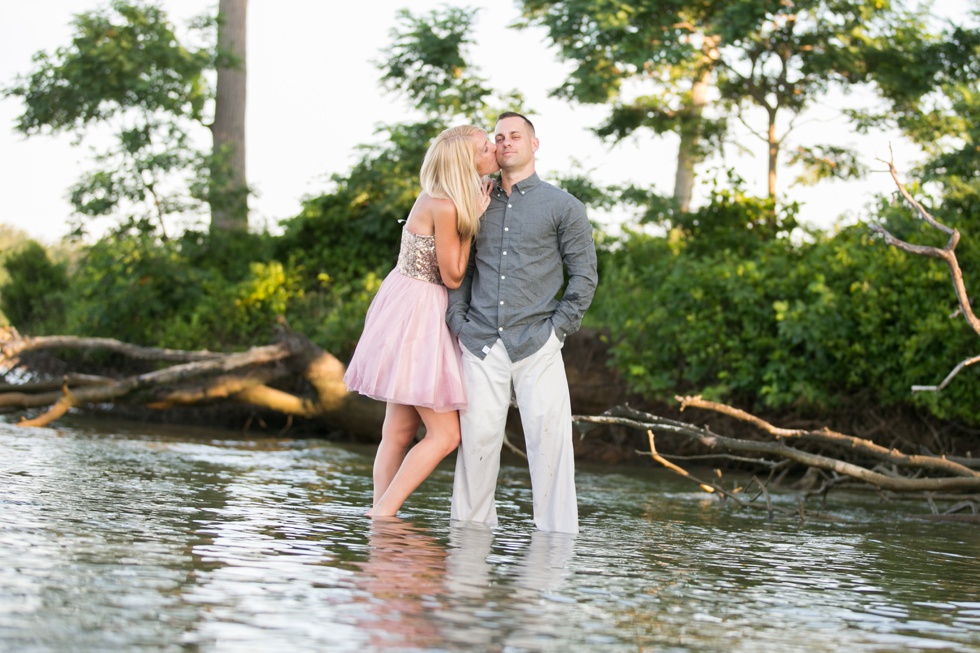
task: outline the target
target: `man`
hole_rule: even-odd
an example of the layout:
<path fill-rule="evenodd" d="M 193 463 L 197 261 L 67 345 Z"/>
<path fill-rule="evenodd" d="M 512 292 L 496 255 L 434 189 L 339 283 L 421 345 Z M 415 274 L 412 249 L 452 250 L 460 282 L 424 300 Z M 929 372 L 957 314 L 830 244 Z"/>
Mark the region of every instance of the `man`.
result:
<path fill-rule="evenodd" d="M 532 123 L 525 116 L 508 111 L 499 117 L 494 131 L 501 176 L 474 242 L 467 273 L 460 288 L 450 292 L 447 320 L 451 331 L 459 337 L 463 352 L 463 376 L 469 404 L 460 414 L 462 442 L 458 451 L 450 518 L 496 525 L 495 491 L 506 420 L 513 386 L 524 430 L 532 484 L 534 521 L 539 530 L 578 533 L 570 397 L 561 351 L 565 337 L 579 328 L 597 285 L 596 256 L 591 227 L 583 204 L 567 193 L 541 180 L 535 172 L 535 154 L 539 145 Z M 569 274 L 566 286 L 562 270 Z"/>

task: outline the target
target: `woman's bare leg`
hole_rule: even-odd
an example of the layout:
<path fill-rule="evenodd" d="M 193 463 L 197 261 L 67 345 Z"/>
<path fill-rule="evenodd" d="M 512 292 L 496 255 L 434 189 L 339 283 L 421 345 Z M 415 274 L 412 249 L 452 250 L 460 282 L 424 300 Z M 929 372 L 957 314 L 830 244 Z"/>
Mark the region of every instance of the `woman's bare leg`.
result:
<path fill-rule="evenodd" d="M 414 407 L 395 403 L 387 403 L 385 417 L 382 429 L 382 439 L 377 451 L 373 469 L 374 490 L 373 505 L 376 506 L 379 500 L 388 488 L 403 462 L 421 423 L 421 419 Z"/>
<path fill-rule="evenodd" d="M 426 408 L 414 407 L 426 428 L 426 436 L 408 452 L 387 488 L 367 515 L 374 517 L 393 516 L 412 492 L 431 474 L 441 460 L 458 447 L 460 439 L 458 411 L 438 412 Z"/>

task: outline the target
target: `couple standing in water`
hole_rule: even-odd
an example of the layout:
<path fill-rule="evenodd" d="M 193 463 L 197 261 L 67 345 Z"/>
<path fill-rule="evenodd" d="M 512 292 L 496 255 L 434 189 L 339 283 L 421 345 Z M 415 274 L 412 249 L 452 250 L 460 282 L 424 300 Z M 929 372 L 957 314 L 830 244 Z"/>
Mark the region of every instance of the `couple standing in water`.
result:
<path fill-rule="evenodd" d="M 391 517 L 445 456 L 458 447 L 450 519 L 496 526 L 495 492 L 506 420 L 513 391 L 522 418 L 531 478 L 534 523 L 539 530 L 578 533 L 570 397 L 561 351 L 565 337 L 578 329 L 597 285 L 596 256 L 591 226 L 581 201 L 540 179 L 534 169 L 538 143 L 532 123 L 523 115 L 507 111 L 498 118 L 491 143 L 485 131 L 469 125 L 447 129 L 434 140 L 419 172 L 422 190 L 405 223 L 397 266 L 386 278 L 367 312 L 364 329 L 344 379 L 350 389 L 386 403 L 386 414 L 374 467 L 374 499 L 368 517 Z M 425 425 L 425 437 L 412 447 L 419 424 Z M 499 181 L 485 177 L 499 171 Z"/>

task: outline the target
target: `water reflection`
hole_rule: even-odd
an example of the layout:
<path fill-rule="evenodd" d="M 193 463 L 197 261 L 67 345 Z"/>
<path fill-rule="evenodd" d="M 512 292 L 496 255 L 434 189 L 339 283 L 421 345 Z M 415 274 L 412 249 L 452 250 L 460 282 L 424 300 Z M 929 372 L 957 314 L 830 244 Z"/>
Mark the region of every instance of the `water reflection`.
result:
<path fill-rule="evenodd" d="M 522 467 L 505 468 L 500 493 L 506 529 L 447 522 L 452 463 L 434 473 L 397 519 L 372 521 L 361 516 L 370 499 L 372 448 L 343 447 L 319 441 L 261 440 L 131 432 L 91 433 L 79 430 L 27 430 L 0 424 L 0 609 L 0 651 L 332 651 L 489 652 L 784 651 L 980 650 L 980 538 L 974 525 L 923 523 L 869 497 L 836 497 L 837 522 L 765 522 L 756 515 L 726 510 L 664 474 L 579 470 L 582 530 L 578 536 L 538 532 L 530 525 L 530 491 Z"/>
<path fill-rule="evenodd" d="M 422 649 L 435 646 L 441 639 L 438 623 L 432 618 L 433 614 L 446 608 L 442 596 L 446 582 L 447 552 L 434 537 L 412 523 L 394 518 L 371 521 L 370 527 L 368 559 L 360 565 L 362 573 L 355 578 L 356 586 L 367 594 L 364 598 L 366 613 L 359 625 L 369 634 L 369 643 L 378 650 L 393 648 L 402 649 L 407 643 Z"/>
<path fill-rule="evenodd" d="M 531 640 L 545 641 L 558 636 L 547 609 L 548 593 L 558 591 L 570 574 L 569 561 L 573 554 L 573 535 L 533 532 L 527 537 L 495 542 L 495 533 L 482 525 L 468 524 L 450 526 L 445 544 L 423 525 L 400 519 L 388 519 L 371 522 L 367 559 L 357 565 L 360 572 L 354 579 L 355 586 L 364 593 L 365 614 L 359 625 L 370 634 L 369 643 L 377 649 L 441 650 L 450 643 L 462 650 L 501 651 L 518 646 L 539 650 Z"/>

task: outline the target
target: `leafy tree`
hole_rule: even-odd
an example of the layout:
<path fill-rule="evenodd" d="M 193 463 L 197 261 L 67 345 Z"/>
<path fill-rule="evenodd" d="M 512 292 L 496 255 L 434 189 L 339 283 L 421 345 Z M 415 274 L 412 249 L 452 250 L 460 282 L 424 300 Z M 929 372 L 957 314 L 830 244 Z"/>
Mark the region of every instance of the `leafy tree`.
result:
<path fill-rule="evenodd" d="M 776 120 L 784 111 L 796 117 L 833 86 L 844 88 L 868 80 L 862 60 L 865 51 L 878 45 L 877 26 L 896 12 L 888 0 L 713 0 L 709 2 L 648 0 L 522 0 L 526 25 L 543 25 L 564 58 L 575 62 L 577 67 L 555 93 L 577 101 L 612 105 L 608 119 L 595 130 L 601 135 L 619 140 L 645 128 L 658 134 L 677 133 L 680 137 L 674 200 L 683 211 L 689 209 L 695 169 L 712 147 L 720 147 L 731 119 L 748 120 L 742 113 L 747 108 L 762 108 L 766 119 L 765 129 L 756 130 L 768 147 L 769 196 L 775 200 L 777 161 L 791 127 L 780 135 Z M 820 149 L 800 149 L 793 161 L 817 165 L 816 175 L 854 176 L 863 170 L 849 153 L 829 148 Z"/>
<path fill-rule="evenodd" d="M 524 98 L 516 89 L 501 95 L 489 87 L 485 78 L 470 64 L 468 48 L 473 44 L 473 24 L 478 12 L 472 9 L 445 7 L 418 17 L 405 9 L 398 13 L 398 24 L 392 31 L 393 42 L 384 51 L 379 67 L 382 72 L 381 85 L 387 91 L 405 96 L 427 119 L 447 124 L 460 118 L 474 124 L 492 124 L 502 110 L 522 110 Z"/>
<path fill-rule="evenodd" d="M 972 23 L 949 24 L 938 34 L 925 33 L 902 24 L 894 24 L 884 46 L 869 59 L 868 66 L 879 81 L 877 89 L 886 106 L 885 110 L 852 112 L 862 130 L 897 127 L 924 150 L 927 160 L 918 172 L 925 184 L 938 184 L 943 194 L 943 202 L 936 210 L 950 223 L 974 222 L 980 215 L 977 200 L 980 195 L 980 164 L 976 153 L 980 142 L 980 31 L 980 12 L 974 11 Z"/>
<path fill-rule="evenodd" d="M 205 123 L 213 92 L 206 75 L 221 61 L 219 85 L 231 74 L 237 62 L 244 60 L 244 41 L 227 37 L 223 42 L 242 48 L 240 58 L 233 52 L 218 58 L 213 47 L 184 45 L 161 7 L 150 2 L 115 0 L 106 8 L 76 15 L 72 42 L 51 54 L 40 52 L 34 56 L 35 70 L 4 90 L 5 96 L 21 98 L 25 108 L 15 127 L 25 134 L 72 132 L 81 143 L 92 128 L 108 126 L 115 133 L 115 144 L 96 157 L 97 169 L 83 176 L 69 193 L 75 211 L 83 216 L 119 215 L 123 230 L 154 231 L 167 239 L 167 219 L 188 214 L 210 199 L 219 213 L 218 227 L 241 229 L 243 209 L 241 183 L 244 169 L 235 157 L 245 152 L 237 146 L 242 137 L 221 126 L 229 121 L 217 120 L 214 157 L 191 146 L 193 132 Z M 213 19 L 199 19 L 192 27 L 206 41 L 212 39 Z M 223 103 L 243 102 L 242 92 L 220 98 Z M 243 21 L 244 0 L 239 1 L 242 17 L 228 23 L 236 28 Z M 219 217 L 232 210 L 239 216 L 230 222 Z M 224 117 L 226 107 L 216 106 L 215 113 Z M 237 205 L 228 201 L 229 196 L 240 198 Z M 244 89 L 244 80 L 236 87 Z"/>

